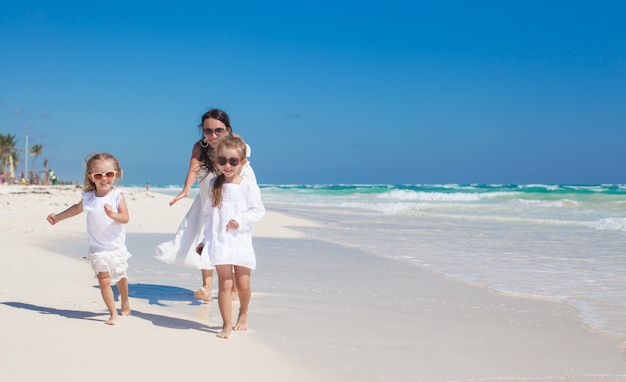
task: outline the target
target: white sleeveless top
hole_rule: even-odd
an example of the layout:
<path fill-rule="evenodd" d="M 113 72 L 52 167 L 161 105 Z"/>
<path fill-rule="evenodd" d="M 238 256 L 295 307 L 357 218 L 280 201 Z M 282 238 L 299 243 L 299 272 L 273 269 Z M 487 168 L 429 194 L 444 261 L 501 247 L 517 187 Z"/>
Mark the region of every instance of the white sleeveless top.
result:
<path fill-rule="evenodd" d="M 83 205 L 83 209 L 86 213 L 87 230 L 90 247 L 106 250 L 125 249 L 125 225 L 117 222 L 107 216 L 104 209 L 104 205 L 108 204 L 112 206 L 114 212 L 118 212 L 118 208 L 122 195 L 124 195 L 124 191 L 114 187 L 109 194 L 103 197 L 97 197 L 94 191 L 82 192 Z"/>

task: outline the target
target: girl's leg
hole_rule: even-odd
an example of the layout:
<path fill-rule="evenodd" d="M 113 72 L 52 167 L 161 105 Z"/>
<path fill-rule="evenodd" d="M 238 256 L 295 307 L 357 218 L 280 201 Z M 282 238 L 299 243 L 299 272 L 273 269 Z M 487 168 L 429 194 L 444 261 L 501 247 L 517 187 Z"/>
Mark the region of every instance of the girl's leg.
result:
<path fill-rule="evenodd" d="M 237 301 L 239 299 L 237 287 L 237 283 L 235 282 L 233 282 L 232 291 L 232 297 L 233 301 Z M 233 269 L 233 280 L 235 280 L 234 267 Z"/>
<path fill-rule="evenodd" d="M 129 301 L 129 295 L 127 278 L 123 278 L 117 282 L 117 286 L 120 293 L 121 301 L 121 316 L 127 316 L 131 314 L 130 306 Z"/>
<path fill-rule="evenodd" d="M 232 331 L 232 290 L 233 278 L 232 265 L 217 265 L 216 269 L 218 276 L 218 303 L 223 322 L 223 326 L 222 331 L 217 334 L 218 337 L 227 339 Z"/>
<path fill-rule="evenodd" d="M 117 320 L 117 313 L 115 305 L 114 296 L 111 286 L 111 280 L 109 272 L 98 272 L 97 276 L 102 297 L 110 313 L 110 318 L 104 324 L 110 325 L 114 325 Z"/>
<path fill-rule="evenodd" d="M 208 296 L 210 297 L 212 292 L 212 284 L 213 270 L 202 269 L 201 272 L 202 273 L 203 287 L 205 290 Z"/>
<path fill-rule="evenodd" d="M 203 286 L 199 290 L 194 293 L 194 297 L 201 299 L 206 302 L 208 302 L 211 300 L 212 290 L 212 282 L 213 270 L 201 269 L 201 275 L 203 282 Z"/>
<path fill-rule="evenodd" d="M 251 296 L 250 279 L 251 270 L 248 268 L 240 266 L 234 266 L 235 274 L 235 280 L 237 285 L 240 304 L 240 308 L 238 318 L 234 328 L 235 331 L 246 331 L 247 327 L 248 307 Z"/>

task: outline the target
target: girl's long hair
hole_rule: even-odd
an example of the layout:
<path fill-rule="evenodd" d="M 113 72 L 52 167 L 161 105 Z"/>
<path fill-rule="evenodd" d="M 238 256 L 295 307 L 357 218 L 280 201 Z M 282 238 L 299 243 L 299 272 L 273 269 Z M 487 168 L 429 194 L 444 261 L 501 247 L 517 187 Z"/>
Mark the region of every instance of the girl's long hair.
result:
<path fill-rule="evenodd" d="M 231 135 L 226 135 L 220 139 L 215 150 L 215 157 L 213 158 L 214 164 L 217 160 L 217 154 L 223 149 L 235 149 L 239 155 L 240 163 L 246 159 L 246 143 L 239 137 L 235 137 Z M 212 205 L 215 207 L 221 208 L 222 204 L 222 190 L 225 178 L 221 173 L 214 179 L 213 186 L 210 192 L 210 196 L 212 201 Z"/>

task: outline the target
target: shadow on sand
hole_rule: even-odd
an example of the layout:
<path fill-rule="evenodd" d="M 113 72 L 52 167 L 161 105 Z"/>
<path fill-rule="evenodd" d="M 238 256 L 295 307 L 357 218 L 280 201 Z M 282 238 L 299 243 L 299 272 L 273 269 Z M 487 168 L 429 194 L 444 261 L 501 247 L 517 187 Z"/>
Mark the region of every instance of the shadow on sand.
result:
<path fill-rule="evenodd" d="M 202 302 L 194 297 L 194 292 L 188 289 L 170 286 L 151 284 L 129 284 L 129 297 L 137 299 L 146 299 L 150 305 L 165 306 L 169 306 L 165 301 L 178 302 L 187 302 L 191 305 L 202 305 Z M 119 292 L 116 286 L 114 284 L 113 289 L 115 300 L 119 301 Z M 95 288 L 99 288 L 98 286 L 94 286 Z"/>
<path fill-rule="evenodd" d="M 148 284 L 129 284 L 129 296 L 133 298 L 146 299 L 150 305 L 167 306 L 163 301 L 178 301 L 189 302 L 190 305 L 202 305 L 193 296 L 193 292 L 187 289 L 168 286 Z M 153 325 L 173 329 L 197 330 L 217 333 L 222 327 L 213 327 L 194 321 L 165 316 L 151 313 L 146 313 L 136 310 L 132 310 L 131 316 L 137 317 L 151 322 Z M 109 315 L 105 312 L 95 312 L 65 309 L 60 309 L 19 302 L 2 302 L 1 304 L 16 308 L 29 310 L 43 314 L 52 314 L 71 319 L 77 319 L 103 322 L 105 319 L 96 317 Z M 119 293 L 116 287 L 113 288 L 116 300 L 118 300 Z"/>
<path fill-rule="evenodd" d="M 102 312 L 101 313 L 85 311 L 73 310 L 59 309 L 18 302 L 2 302 L 1 304 L 9 306 L 16 308 L 29 310 L 41 313 L 42 314 L 52 314 L 71 319 L 77 319 L 97 321 L 105 321 L 101 319 L 94 319 L 93 317 L 103 316 L 106 313 Z"/>

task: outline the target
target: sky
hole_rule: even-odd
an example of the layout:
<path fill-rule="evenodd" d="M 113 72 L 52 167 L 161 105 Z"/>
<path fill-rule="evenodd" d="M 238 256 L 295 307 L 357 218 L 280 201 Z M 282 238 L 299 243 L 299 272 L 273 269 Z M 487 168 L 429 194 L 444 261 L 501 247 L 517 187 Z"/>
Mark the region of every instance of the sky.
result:
<path fill-rule="evenodd" d="M 102 150 L 117 156 L 124 170 L 123 185 L 183 184 L 194 142 L 200 138 L 199 119 L 210 108 L 221 108 L 230 115 L 233 129 L 253 147 L 250 160 L 260 184 L 439 184 L 443 183 L 552 184 L 626 184 L 626 2 L 619 0 L 563 1 L 450 1 L 235 1 L 22 1 L 0 2 L 0 134 L 14 134 L 21 149 L 40 143 L 44 153 L 37 158 L 28 156 L 28 169 L 42 170 L 44 158 L 62 180 L 83 182 L 85 156 Z M 24 159 L 16 171 L 24 170 Z"/>

